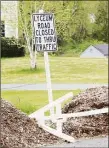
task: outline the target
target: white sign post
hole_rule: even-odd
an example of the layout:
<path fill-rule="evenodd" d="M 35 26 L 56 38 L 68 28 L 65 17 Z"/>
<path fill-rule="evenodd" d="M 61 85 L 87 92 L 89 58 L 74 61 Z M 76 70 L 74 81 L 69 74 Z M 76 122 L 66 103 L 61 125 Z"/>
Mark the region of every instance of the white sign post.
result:
<path fill-rule="evenodd" d="M 47 83 L 48 95 L 49 103 L 52 103 L 53 99 L 51 83 L 51 79 L 49 65 L 48 52 L 53 52 L 57 50 L 57 41 L 56 32 L 54 26 L 54 15 L 51 13 L 44 13 L 43 10 L 40 10 L 39 13 L 34 13 L 32 16 L 33 22 L 33 26 L 34 38 L 35 50 L 37 50 L 39 52 L 44 52 L 45 69 L 46 73 L 46 79 Z M 54 113 L 54 108 L 51 108 L 50 111 L 50 112 L 51 117 Z"/>

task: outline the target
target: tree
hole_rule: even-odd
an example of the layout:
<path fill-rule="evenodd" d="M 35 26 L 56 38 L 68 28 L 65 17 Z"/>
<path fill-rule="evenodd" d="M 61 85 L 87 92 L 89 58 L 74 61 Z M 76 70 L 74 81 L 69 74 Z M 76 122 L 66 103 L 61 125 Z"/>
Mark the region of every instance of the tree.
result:
<path fill-rule="evenodd" d="M 95 13 L 96 20 L 93 31 L 93 37 L 99 39 L 97 40 L 101 40 L 107 42 L 108 42 L 108 1 L 99 1 L 99 3 L 96 14 Z"/>
<path fill-rule="evenodd" d="M 78 43 L 79 42 L 81 42 L 89 36 L 90 32 L 90 22 L 87 9 L 82 1 L 75 1 L 73 8 L 72 17 L 72 29 L 73 27 L 72 34 L 72 39 Z"/>
<path fill-rule="evenodd" d="M 30 64 L 32 69 L 36 68 L 37 67 L 36 58 L 36 50 L 34 50 L 33 38 L 32 33 L 32 27 L 31 16 L 34 10 L 33 9 L 33 3 L 29 1 L 20 1 L 19 4 L 19 24 L 22 26 L 20 26 L 23 30 L 24 38 L 25 36 L 27 46 L 30 56 Z"/>
<path fill-rule="evenodd" d="M 107 13 L 106 6 L 105 7 L 103 3 L 107 3 L 106 2 L 96 1 L 66 1 L 62 0 L 64 1 L 25 1 L 21 2 L 22 4 L 21 15 L 22 13 L 21 21 L 25 27 L 28 33 L 28 35 L 25 35 L 28 39 L 30 43 L 32 34 L 31 33 L 31 14 L 34 12 L 39 12 L 37 11 L 43 7 L 44 11 L 45 12 L 49 12 L 54 13 L 55 17 L 55 24 L 58 40 L 58 45 L 63 47 L 66 44 L 72 43 L 73 45 L 75 42 L 75 45 L 86 40 L 88 37 L 88 39 L 92 39 L 92 37 L 94 37 L 101 40 L 103 39 L 107 40 L 105 36 L 105 34 L 107 31 L 107 24 L 108 20 L 105 17 Z M 96 22 L 92 23 L 91 24 L 90 18 L 90 14 L 96 15 L 95 16 L 96 18 Z M 64 50 L 63 48 L 59 48 L 59 53 L 60 51 L 60 50 Z M 102 15 L 102 19 L 100 18 Z M 100 22 L 100 27 L 99 25 Z M 101 36 L 100 34 L 101 31 Z M 26 34 L 27 34 L 27 33 L 23 33 Z"/>
<path fill-rule="evenodd" d="M 2 0 L 2 18 L 4 21 L 5 19 L 7 23 L 12 29 L 13 27 L 15 31 L 16 28 L 22 29 L 20 30 L 23 30 L 24 35 L 26 42 L 26 44 L 30 54 L 30 64 L 31 68 L 35 68 L 37 67 L 36 60 L 36 51 L 33 50 L 32 35 L 31 18 L 31 14 L 34 10 L 33 11 L 33 6 L 34 6 L 32 2 L 30 2 L 29 6 L 27 1 L 26 3 L 25 1 L 25 3 L 22 1 L 18 2 L 12 1 L 7 1 L 3 2 Z M 13 13 L 13 8 L 15 5 L 15 3 L 18 9 L 15 9 Z M 20 15 L 19 17 L 19 21 L 17 20 L 17 16 Z M 3 25 L 1 27 L 3 33 Z M 27 7 L 28 5 L 29 7 L 29 8 Z M 27 8 L 29 9 L 24 9 Z M 26 13 L 29 12 L 31 13 Z M 19 6 L 18 4 L 19 2 Z M 27 16 L 28 14 L 28 18 Z"/>

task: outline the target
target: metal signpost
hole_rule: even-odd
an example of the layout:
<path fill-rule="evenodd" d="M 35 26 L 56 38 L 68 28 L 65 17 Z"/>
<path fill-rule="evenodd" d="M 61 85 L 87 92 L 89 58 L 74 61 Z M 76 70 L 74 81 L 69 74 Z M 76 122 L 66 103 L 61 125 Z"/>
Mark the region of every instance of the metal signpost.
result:
<path fill-rule="evenodd" d="M 56 33 L 54 25 L 54 15 L 51 13 L 44 13 L 43 10 L 39 10 L 39 13 L 33 13 L 32 17 L 33 23 L 33 41 L 35 45 L 35 50 L 38 52 L 44 52 L 45 69 L 46 73 L 46 79 L 47 83 L 48 95 L 49 103 L 52 103 L 53 99 L 52 90 L 51 81 L 50 70 L 49 65 L 48 52 L 55 52 L 57 49 L 57 40 Z M 54 108 L 51 108 L 50 111 L 50 112 L 51 117 L 54 113 Z"/>

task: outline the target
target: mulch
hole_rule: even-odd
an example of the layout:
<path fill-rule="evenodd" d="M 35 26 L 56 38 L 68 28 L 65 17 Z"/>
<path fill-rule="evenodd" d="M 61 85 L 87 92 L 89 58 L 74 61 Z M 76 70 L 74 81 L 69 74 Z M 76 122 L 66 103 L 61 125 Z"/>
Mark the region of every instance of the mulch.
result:
<path fill-rule="evenodd" d="M 24 113 L 17 109 L 12 105 L 8 102 L 2 99 L 1 100 L 1 135 L 1 139 L 0 143 L 1 147 L 6 148 L 35 148 L 41 146 L 55 144 L 59 141 L 59 138 L 56 137 L 47 132 L 46 132 L 41 128 L 38 125 L 36 120 L 35 119 L 31 119 Z"/>
<path fill-rule="evenodd" d="M 2 99 L 1 100 L 1 138 L 0 143 L 1 147 L 6 148 L 35 148 L 41 146 L 50 145 L 59 143 L 60 138 L 58 138 L 47 132 L 38 126 L 37 121 L 34 119 L 29 118 L 28 115 L 22 112 L 16 108 L 10 103 L 9 102 Z M 63 132 L 77 139 L 77 138 L 88 137 L 92 137 L 102 135 L 108 135 L 108 114 L 106 113 L 102 114 L 85 117 L 73 118 L 69 118 L 63 125 Z M 87 89 L 83 92 L 82 92 L 78 95 L 73 97 L 71 102 L 70 102 L 63 107 L 62 112 L 65 113 L 70 113 L 90 110 L 103 108 L 108 107 L 109 103 L 108 102 L 108 88 L 104 86 L 100 87 L 99 87 Z"/>
<path fill-rule="evenodd" d="M 73 138 L 91 137 L 103 135 L 108 135 L 108 113 L 104 113 L 106 114 L 91 115 L 91 116 L 75 118 L 69 118 L 63 125 L 63 132 L 69 135 L 75 137 Z M 83 92 L 82 92 L 76 96 L 73 97 L 71 102 L 65 105 L 62 110 L 63 113 L 71 113 L 84 111 L 88 111 L 96 109 L 101 109 L 109 106 L 108 97 L 108 87 L 104 86 L 100 87 L 99 87 L 87 89 Z"/>

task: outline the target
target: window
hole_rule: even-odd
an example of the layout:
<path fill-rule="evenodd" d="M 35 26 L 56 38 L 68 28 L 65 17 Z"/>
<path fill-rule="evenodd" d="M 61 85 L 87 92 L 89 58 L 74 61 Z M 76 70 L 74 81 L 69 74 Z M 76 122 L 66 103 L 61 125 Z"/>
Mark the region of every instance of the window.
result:
<path fill-rule="evenodd" d="M 5 37 L 5 22 L 3 21 L 1 21 L 1 37 Z"/>

